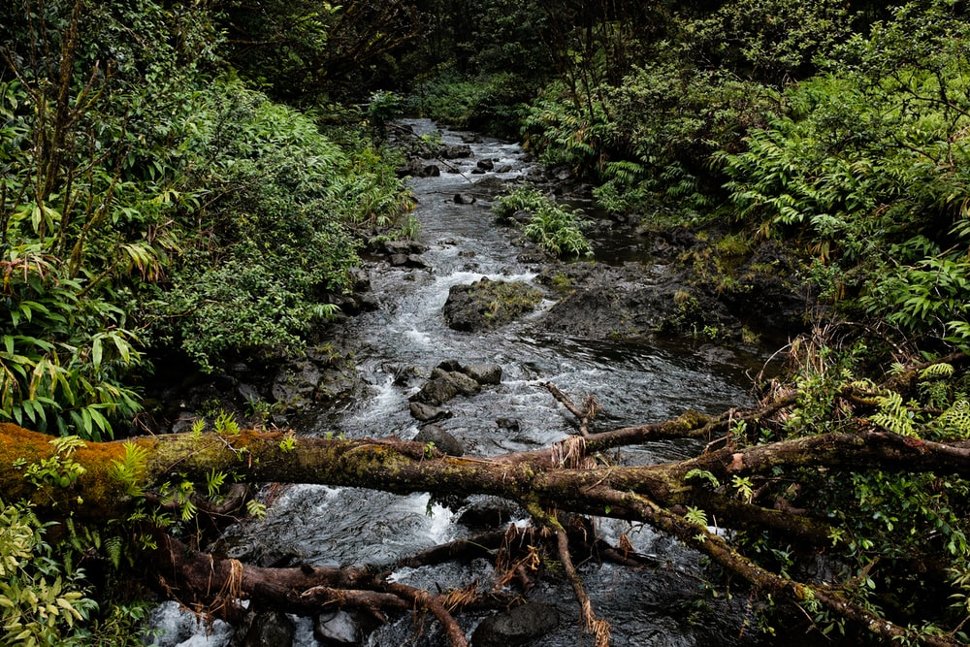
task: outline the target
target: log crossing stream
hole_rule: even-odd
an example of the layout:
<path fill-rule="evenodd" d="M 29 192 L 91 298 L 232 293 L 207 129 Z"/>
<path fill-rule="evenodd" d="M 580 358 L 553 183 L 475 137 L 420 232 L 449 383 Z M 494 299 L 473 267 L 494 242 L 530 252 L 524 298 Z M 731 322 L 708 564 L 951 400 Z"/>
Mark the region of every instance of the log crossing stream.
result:
<path fill-rule="evenodd" d="M 369 267 L 371 285 L 380 307 L 341 323 L 339 338 L 353 352 L 367 392 L 342 411 L 322 412 L 309 434 L 342 433 L 349 437 L 380 436 L 415 437 L 421 425 L 409 414 L 409 400 L 435 366 L 448 359 L 464 364 L 487 362 L 502 365 L 502 382 L 470 397 L 460 396 L 444 405 L 454 416 L 437 423 L 461 442 L 466 453 L 485 456 L 537 448 L 562 439 L 574 429 L 570 416 L 539 384 L 550 381 L 575 398 L 594 393 L 604 411 L 597 422 L 604 427 L 649 422 L 674 416 L 689 408 L 713 412 L 749 402 L 743 367 L 680 347 L 589 341 L 548 335 L 541 318 L 557 297 L 549 292 L 538 310 L 505 327 L 483 333 L 464 333 L 448 329 L 441 312 L 451 287 L 483 279 L 533 282 L 541 267 L 518 260 L 522 250 L 511 243 L 514 231 L 497 225 L 488 205 L 504 183 L 512 183 L 531 171 L 525 152 L 516 144 L 444 130 L 444 145 L 469 144 L 471 156 L 441 164 L 441 176 L 412 179 L 427 268 L 390 267 L 385 261 Z M 347 488 L 294 485 L 275 498 L 263 521 L 248 521 L 230 528 L 216 547 L 227 555 L 262 564 L 305 563 L 316 565 L 385 564 L 417 551 L 473 533 L 458 520 L 467 509 L 491 506 L 494 502 L 472 499 L 451 510 L 425 495 L 402 496 Z M 598 614 L 612 625 L 612 644 L 670 646 L 752 644 L 737 630 L 743 623 L 744 601 L 715 600 L 705 593 L 699 557 L 651 529 L 600 519 L 597 528 L 609 540 L 627 532 L 636 550 L 653 557 L 656 567 L 640 570 L 590 562 L 578 565 Z M 577 605 L 568 582 L 542 577 L 527 597 L 557 607 L 560 626 L 531 644 L 543 647 L 593 645 L 579 628 Z M 231 628 L 218 624 L 207 634 L 166 604 L 153 614 L 158 646 L 230 645 Z M 469 564 L 398 571 L 398 580 L 418 586 L 458 587 L 489 580 L 492 565 L 480 560 Z M 373 632 L 364 645 L 443 645 L 435 623 L 426 622 L 424 635 L 416 638 L 411 618 L 406 616 Z M 686 457 L 700 448 L 692 442 L 652 443 L 622 450 L 622 462 L 644 464 Z M 291 617 L 297 630 L 293 645 L 307 647 L 326 644 L 314 636 L 314 618 Z M 426 119 L 401 122 L 419 135 L 439 131 L 436 125 Z M 469 634 L 484 615 L 463 614 L 458 620 Z M 491 161 L 492 170 L 475 172 L 481 159 Z"/>

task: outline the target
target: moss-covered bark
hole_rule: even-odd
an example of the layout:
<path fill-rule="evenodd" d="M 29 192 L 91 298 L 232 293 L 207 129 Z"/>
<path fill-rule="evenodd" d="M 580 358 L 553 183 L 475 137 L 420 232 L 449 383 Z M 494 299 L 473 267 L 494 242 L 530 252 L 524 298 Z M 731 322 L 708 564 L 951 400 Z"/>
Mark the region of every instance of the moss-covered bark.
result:
<path fill-rule="evenodd" d="M 832 527 L 807 512 L 752 494 L 746 500 L 728 485 L 735 478 L 769 479 L 782 472 L 799 475 L 837 471 L 926 472 L 970 478 L 970 443 L 936 442 L 881 431 L 862 417 L 854 417 L 844 432 L 813 435 L 764 444 L 736 447 L 726 431 L 740 419 L 755 424 L 794 402 L 789 397 L 752 412 L 733 412 L 717 417 L 689 413 L 670 421 L 569 438 L 545 450 L 485 458 L 447 456 L 429 446 L 392 438 L 348 440 L 249 430 L 231 434 L 174 434 L 103 443 L 67 444 L 11 424 L 0 425 L 0 484 L 7 500 L 28 499 L 46 514 L 94 519 L 122 518 L 139 500 L 131 493 L 156 491 L 164 482 L 204 482 L 212 472 L 222 472 L 238 483 L 287 482 L 359 487 L 402 494 L 420 492 L 451 495 L 490 494 L 518 502 L 559 539 L 557 550 L 564 551 L 560 511 L 641 521 L 672 534 L 710 556 L 720 566 L 767 593 L 801 603 L 811 600 L 889 640 L 912 635 L 906 629 L 856 605 L 834 589 L 807 584 L 768 570 L 743 555 L 735 546 L 702 527 L 686 513 L 691 507 L 715 514 L 721 526 L 758 530 L 817 550 L 830 543 Z M 184 551 L 163 535 L 157 544 L 169 547 L 166 569 L 181 578 L 196 598 L 217 607 L 227 605 L 226 591 L 236 591 L 235 596 L 264 598 L 288 606 L 340 599 L 398 609 L 401 600 L 420 605 L 435 614 L 453 636 L 453 644 L 462 644 L 441 599 L 421 591 L 394 591 L 373 581 L 364 587 L 351 571 L 258 570 L 225 559 L 209 568 L 217 586 L 192 580 L 197 561 L 215 558 Z M 693 459 L 648 466 L 604 466 L 589 459 L 592 451 L 676 436 L 709 439 L 708 450 Z M 956 644 L 944 636 L 928 644 Z M 590 610 L 590 628 L 599 622 Z"/>

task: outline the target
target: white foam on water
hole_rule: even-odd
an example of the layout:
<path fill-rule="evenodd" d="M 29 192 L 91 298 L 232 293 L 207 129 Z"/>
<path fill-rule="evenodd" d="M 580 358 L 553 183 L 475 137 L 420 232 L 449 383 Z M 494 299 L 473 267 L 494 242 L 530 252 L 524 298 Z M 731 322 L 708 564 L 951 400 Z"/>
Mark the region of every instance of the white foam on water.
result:
<path fill-rule="evenodd" d="M 159 605 L 152 610 L 149 623 L 151 627 L 150 634 L 145 636 L 145 643 L 151 647 L 225 647 L 230 644 L 234 631 L 228 623 L 218 620 L 208 624 L 176 602 L 168 601 Z"/>

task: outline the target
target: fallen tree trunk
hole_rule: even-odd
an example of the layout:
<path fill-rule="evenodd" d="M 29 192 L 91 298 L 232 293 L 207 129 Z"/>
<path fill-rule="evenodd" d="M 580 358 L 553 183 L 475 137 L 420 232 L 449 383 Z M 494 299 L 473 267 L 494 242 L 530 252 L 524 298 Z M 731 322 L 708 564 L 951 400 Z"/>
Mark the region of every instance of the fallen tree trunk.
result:
<path fill-rule="evenodd" d="M 887 640 L 917 639 L 932 645 L 957 645 L 954 635 L 919 635 L 847 597 L 837 585 L 804 583 L 764 568 L 684 513 L 695 506 L 712 512 L 729 528 L 762 530 L 821 551 L 836 532 L 829 521 L 788 506 L 764 507 L 752 493 L 743 501 L 714 486 L 733 478 L 769 478 L 782 473 L 829 473 L 836 470 L 924 473 L 970 479 L 970 449 L 966 442 L 938 442 L 893 434 L 857 417 L 847 430 L 736 448 L 728 437 L 694 459 L 648 466 L 601 465 L 590 460 L 591 452 L 661 438 L 685 437 L 711 440 L 741 419 L 756 425 L 794 404 L 790 395 L 751 412 L 732 411 L 717 417 L 689 413 L 671 421 L 592 434 L 588 428 L 596 407 L 590 399 L 581 411 L 556 389 L 556 398 L 581 418 L 581 436 L 571 437 L 547 449 L 488 458 L 447 456 L 428 445 L 389 438 L 353 440 L 295 436 L 291 433 L 247 430 L 232 434 L 182 434 L 142 437 L 122 442 L 59 444 L 48 437 L 10 424 L 0 425 L 0 484 L 8 500 L 27 499 L 50 514 L 88 519 L 121 518 L 146 499 L 165 505 L 158 485 L 173 480 L 202 483 L 215 472 L 231 475 L 236 482 L 306 483 L 367 488 L 402 494 L 418 492 L 447 495 L 490 494 L 520 503 L 562 564 L 580 602 L 584 624 L 600 644 L 607 644 L 610 627 L 595 615 L 570 555 L 570 544 L 559 520 L 559 511 L 644 522 L 673 535 L 702 552 L 729 573 L 742 577 L 756 590 L 800 604 L 818 604 Z M 431 593 L 393 584 L 385 574 L 359 569 L 262 569 L 198 552 L 162 533 L 156 560 L 164 587 L 174 597 L 206 605 L 215 613 L 231 616 L 241 598 L 292 611 L 308 611 L 336 605 L 363 608 L 375 614 L 419 606 L 436 616 L 453 646 L 466 640 L 450 614 L 483 601 L 473 592 Z M 526 577 L 517 559 L 507 556 L 503 578 Z M 450 546 L 434 554 L 456 556 L 469 547 Z M 622 551 L 608 546 L 606 551 L 619 556 Z"/>
<path fill-rule="evenodd" d="M 213 470 L 232 472 L 242 481 L 316 484 L 367 488 L 395 493 L 490 494 L 529 504 L 551 504 L 564 510 L 638 520 L 632 512 L 618 510 L 605 515 L 595 493 L 603 488 L 639 493 L 666 507 L 692 502 L 697 487 L 684 480 L 691 470 L 705 470 L 716 476 L 756 474 L 784 467 L 811 467 L 927 471 L 970 477 L 970 448 L 961 443 L 940 443 L 907 438 L 886 432 L 837 433 L 794 439 L 736 451 L 724 448 L 690 460 L 643 467 L 564 468 L 547 462 L 449 456 L 423 444 L 393 439 L 344 440 L 313 437 L 299 438 L 292 449 L 283 447 L 284 433 L 247 431 L 231 437 L 215 434 L 176 434 L 102 443 L 85 443 L 71 457 L 84 471 L 68 488 L 39 488 L 7 459 L 0 468 L 0 485 L 11 499 L 31 499 L 41 507 L 66 506 L 82 517 L 108 518 L 122 515 L 132 504 L 131 490 L 147 489 L 174 475 L 201 483 Z M 18 457 L 27 464 L 37 464 L 58 455 L 48 436 L 5 423 L 0 426 L 0 457 Z M 144 452 L 147 458 L 128 474 L 122 466 L 131 447 Z"/>

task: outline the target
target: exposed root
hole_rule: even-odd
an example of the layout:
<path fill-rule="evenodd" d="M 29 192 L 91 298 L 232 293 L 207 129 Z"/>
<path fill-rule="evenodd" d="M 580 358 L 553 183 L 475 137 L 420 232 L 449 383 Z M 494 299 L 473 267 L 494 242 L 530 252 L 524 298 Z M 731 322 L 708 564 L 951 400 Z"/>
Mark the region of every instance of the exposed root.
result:
<path fill-rule="evenodd" d="M 594 636 L 596 647 L 608 647 L 610 638 L 610 625 L 605 621 L 597 618 L 593 611 L 592 605 L 584 585 L 575 568 L 569 550 L 569 543 L 568 536 L 565 530 L 560 529 L 556 530 L 559 557 L 566 575 L 572 586 L 581 610 L 581 619 L 586 630 Z"/>
<path fill-rule="evenodd" d="M 388 591 L 402 598 L 411 602 L 414 606 L 424 608 L 431 612 L 443 627 L 451 647 L 469 647 L 464 632 L 447 609 L 439 596 L 434 596 L 427 592 L 416 588 L 397 583 L 390 583 L 386 585 Z"/>
<path fill-rule="evenodd" d="M 589 466 L 586 453 L 586 441 L 584 437 L 572 436 L 559 443 L 552 448 L 553 456 L 553 463 L 559 467 L 568 468 L 581 468 Z"/>
<path fill-rule="evenodd" d="M 242 596 L 242 581 L 244 570 L 242 563 L 238 560 L 228 559 L 229 570 L 228 575 L 223 581 L 221 588 L 215 596 L 210 609 L 213 614 L 230 615 L 235 611 Z M 214 572 L 214 559 L 209 555 L 210 565 L 210 579 Z"/>
<path fill-rule="evenodd" d="M 311 604 L 321 606 L 354 607 L 366 610 L 383 622 L 386 618 L 382 611 L 389 609 L 398 609 L 403 611 L 409 609 L 410 605 L 395 594 L 374 591 L 362 590 L 338 589 L 324 586 L 316 586 L 309 589 L 300 594 L 301 598 Z"/>
<path fill-rule="evenodd" d="M 541 559 L 538 548 L 534 545 L 542 540 L 536 538 L 535 528 L 520 529 L 515 526 L 511 526 L 506 533 L 505 539 L 495 561 L 495 573 L 494 590 L 498 591 L 508 586 L 513 582 L 518 582 L 524 591 L 530 588 L 532 583 L 529 574 L 537 571 L 541 563 Z"/>
<path fill-rule="evenodd" d="M 509 540 L 509 532 L 515 533 L 518 529 L 512 525 L 509 530 L 503 529 L 480 534 L 473 537 L 442 544 L 399 560 L 391 570 L 403 567 L 415 568 L 459 560 L 469 560 L 479 557 L 491 557 L 503 547 Z"/>

